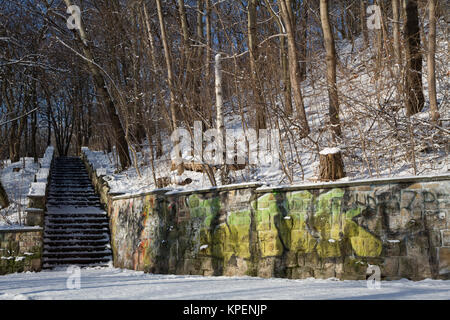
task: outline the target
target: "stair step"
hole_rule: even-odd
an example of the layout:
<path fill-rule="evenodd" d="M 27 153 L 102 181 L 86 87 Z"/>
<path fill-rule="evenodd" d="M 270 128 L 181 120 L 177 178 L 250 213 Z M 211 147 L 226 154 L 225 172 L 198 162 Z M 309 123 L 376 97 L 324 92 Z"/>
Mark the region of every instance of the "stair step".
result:
<path fill-rule="evenodd" d="M 46 228 L 44 236 L 50 236 L 48 237 L 57 236 L 64 236 L 68 237 L 81 235 L 82 236 L 90 236 L 88 235 L 98 236 L 107 235 L 109 231 L 109 229 L 107 225 L 106 224 L 102 226 L 97 228 L 95 228 L 89 227 L 89 228 L 85 230 L 80 228 L 76 230 L 72 228 L 73 229 L 69 231 L 62 228 L 53 228 L 53 227 L 49 229 Z"/>
<path fill-rule="evenodd" d="M 74 194 L 84 194 L 88 193 L 90 194 L 95 193 L 95 191 L 92 186 L 88 188 L 79 188 L 75 187 L 71 188 L 63 188 L 65 189 L 57 188 L 49 188 L 49 194 L 55 194 L 53 193 L 61 194 L 65 194 L 69 193 Z"/>
<path fill-rule="evenodd" d="M 53 198 L 57 199 L 66 197 L 71 198 L 69 197 L 74 197 L 78 198 L 79 197 L 83 197 L 94 198 L 99 199 L 99 197 L 95 194 L 92 192 L 69 192 L 71 191 L 64 192 L 51 191 L 48 195 L 49 199 L 52 198 Z"/>
<path fill-rule="evenodd" d="M 107 221 L 106 217 L 91 217 L 87 216 L 81 217 L 69 217 L 65 218 L 48 216 L 44 219 L 49 223 L 58 223 L 56 224 L 63 223 L 73 223 L 88 222 L 92 224 L 93 223 L 102 223 Z"/>
<path fill-rule="evenodd" d="M 111 255 L 111 251 L 109 250 L 105 250 L 103 251 L 94 251 L 88 252 L 89 251 L 80 252 L 82 251 L 77 251 L 69 252 L 71 251 L 63 252 L 48 252 L 44 251 L 43 256 L 44 260 L 46 257 L 47 259 L 56 258 L 63 258 L 61 259 L 68 258 L 99 258 L 110 257 Z"/>
<path fill-rule="evenodd" d="M 99 207 L 101 206 L 100 202 L 96 201 L 74 201 L 66 200 L 54 201 L 49 200 L 47 203 L 47 204 L 52 205 L 57 205 L 64 206 L 62 205 L 75 206 L 86 206 Z"/>
<path fill-rule="evenodd" d="M 92 181 L 88 178 L 82 178 L 78 179 L 73 177 L 69 178 L 65 178 L 55 179 L 51 177 L 50 178 L 50 184 L 56 184 L 60 185 L 66 183 L 81 183 L 90 184 Z"/>
<path fill-rule="evenodd" d="M 73 245 L 85 245 L 94 246 L 102 244 L 105 245 L 109 245 L 109 239 L 104 238 L 102 239 L 97 240 L 85 239 L 79 239 L 59 240 L 44 239 L 44 246 L 47 245 L 64 245 L 68 244 Z"/>
<path fill-rule="evenodd" d="M 98 204 L 100 200 L 99 199 L 99 198 L 92 197 L 88 197 L 78 196 L 79 197 L 71 196 L 63 196 L 59 197 L 51 196 L 48 199 L 48 201 L 56 202 L 61 201 L 73 201 L 78 202 L 83 201 L 92 202 Z"/>
<path fill-rule="evenodd" d="M 48 202 L 55 203 L 67 201 L 72 202 L 94 202 L 92 203 L 98 202 L 98 198 L 93 198 L 83 197 L 81 196 L 77 198 L 63 197 L 58 197 L 60 198 L 54 197 L 50 197 L 48 198 Z"/>
<path fill-rule="evenodd" d="M 70 198 L 80 198 L 95 199 L 99 199 L 99 198 L 95 193 L 91 192 L 85 192 L 83 193 L 79 192 L 75 193 L 69 192 L 64 192 L 58 193 L 53 191 L 52 193 L 49 193 L 49 198 L 59 199 Z"/>
<path fill-rule="evenodd" d="M 103 222 L 108 220 L 106 215 L 102 214 L 85 214 L 82 212 L 79 213 L 75 212 L 60 213 L 58 214 L 56 210 L 55 214 L 46 214 L 45 219 L 49 221 L 47 222 L 52 222 L 56 220 L 65 221 L 82 221 L 99 222 Z M 92 207 L 90 208 L 94 209 L 97 207 Z M 86 209 L 90 209 L 87 206 Z"/>
<path fill-rule="evenodd" d="M 109 231 L 106 225 L 103 227 L 96 228 L 82 229 L 69 229 L 55 228 L 47 229 L 46 227 L 45 234 L 46 235 L 62 235 L 62 234 L 70 236 L 71 235 L 99 235 L 107 233 Z"/>
<path fill-rule="evenodd" d="M 74 257 L 62 258 L 47 258 L 43 257 L 43 264 L 56 265 L 77 264 L 81 264 L 102 263 L 107 263 L 111 261 L 113 257 L 109 256 L 106 256 L 101 258 L 95 257 L 89 258 L 78 258 Z"/>
<path fill-rule="evenodd" d="M 90 186 L 92 187 L 92 185 L 91 181 L 81 182 L 79 183 L 75 182 L 71 183 L 70 181 L 60 182 L 57 183 L 53 181 L 50 182 L 50 187 L 62 188 L 67 187 L 77 187 L 81 189 L 81 187 Z"/>
<path fill-rule="evenodd" d="M 44 236 L 44 240 L 48 240 L 47 242 L 51 241 L 52 240 L 100 240 L 98 241 L 105 240 L 109 240 L 109 236 L 107 233 L 97 234 L 69 234 L 71 235 L 59 233 L 61 234 L 45 234 Z"/>
<path fill-rule="evenodd" d="M 109 230 L 109 226 L 107 222 L 98 225 L 80 224 L 69 224 L 66 229 L 65 224 L 52 224 L 45 227 L 45 232 L 49 234 L 65 234 L 67 235 L 84 233 L 83 231 L 87 231 L 86 234 L 93 233 L 96 231 L 104 231 L 106 234 Z"/>
<path fill-rule="evenodd" d="M 65 214 L 69 215 L 76 214 L 99 214 L 106 215 L 106 212 L 102 209 L 97 206 L 93 207 L 89 207 L 67 206 L 47 206 L 47 215 L 60 214 Z"/>
<path fill-rule="evenodd" d="M 110 266 L 109 263 L 112 263 L 112 261 L 110 261 L 106 263 L 94 263 L 82 264 L 78 263 L 74 264 L 43 264 L 42 269 L 46 270 L 50 270 L 56 268 L 68 268 L 73 266 L 74 265 L 75 265 L 82 269 L 85 268 L 94 268 L 98 267 L 101 268 L 106 268 Z"/>
<path fill-rule="evenodd" d="M 99 251 L 110 250 L 109 246 L 102 245 L 92 246 L 83 245 L 81 246 L 67 245 L 69 246 L 48 246 L 43 250 L 46 251 L 50 252 L 67 251 L 74 251 L 72 252 L 79 251 Z"/>
<path fill-rule="evenodd" d="M 62 213 L 55 211 L 57 212 L 48 212 L 47 211 L 46 216 L 52 218 L 67 218 L 76 217 L 74 218 L 81 217 L 103 218 L 107 219 L 107 215 L 106 212 L 68 212 Z"/>

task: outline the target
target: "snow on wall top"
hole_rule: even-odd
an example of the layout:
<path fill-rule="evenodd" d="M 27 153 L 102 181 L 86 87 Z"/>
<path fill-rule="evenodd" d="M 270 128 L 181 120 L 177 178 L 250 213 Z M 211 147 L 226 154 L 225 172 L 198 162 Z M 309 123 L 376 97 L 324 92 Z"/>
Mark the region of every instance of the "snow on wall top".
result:
<path fill-rule="evenodd" d="M 40 197 L 45 196 L 47 182 L 32 182 L 31 185 L 28 195 L 30 197 Z"/>

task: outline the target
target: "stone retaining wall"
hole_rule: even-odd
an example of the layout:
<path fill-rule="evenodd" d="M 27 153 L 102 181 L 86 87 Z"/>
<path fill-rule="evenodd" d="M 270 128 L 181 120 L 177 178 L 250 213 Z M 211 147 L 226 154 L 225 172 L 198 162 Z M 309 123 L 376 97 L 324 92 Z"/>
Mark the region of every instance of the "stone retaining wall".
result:
<path fill-rule="evenodd" d="M 246 185 L 178 193 L 161 190 L 133 196 L 107 196 L 107 202 L 115 267 L 159 273 L 210 275 L 245 275 L 265 277 L 314 278 L 366 279 L 366 271 L 369 265 L 380 266 L 382 279 L 390 280 L 404 278 L 419 280 L 427 278 L 450 279 L 450 236 L 449 223 L 450 195 L 450 175 L 437 177 L 421 177 L 397 179 L 384 179 L 346 183 L 334 183 L 271 189 L 261 188 L 257 185 Z"/>
<path fill-rule="evenodd" d="M 54 148 L 50 145 L 45 152 L 43 158 L 39 159 L 40 168 L 35 175 L 34 180 L 31 184 L 28 195 L 28 208 L 25 209 L 26 215 L 25 226 L 14 229 L 0 229 L 0 275 L 17 272 L 34 271 L 40 271 L 42 267 L 41 255 L 42 257 L 43 239 L 44 215 L 46 204 L 46 199 L 48 188 L 50 169 L 54 155 Z"/>
<path fill-rule="evenodd" d="M 30 229 L 4 230 L 0 230 L 0 275 L 11 273 L 30 271 L 41 271 L 42 239 L 42 229 L 38 228 L 32 228 Z"/>

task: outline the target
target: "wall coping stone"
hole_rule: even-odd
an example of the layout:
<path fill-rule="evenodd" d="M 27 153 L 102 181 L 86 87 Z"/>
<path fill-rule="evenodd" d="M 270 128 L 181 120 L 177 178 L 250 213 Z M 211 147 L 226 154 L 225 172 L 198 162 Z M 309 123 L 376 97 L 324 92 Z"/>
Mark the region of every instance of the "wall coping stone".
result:
<path fill-rule="evenodd" d="M 147 192 L 132 194 L 123 194 L 118 196 L 114 196 L 110 193 L 112 201 L 118 200 L 134 198 L 150 195 L 158 194 L 168 196 L 176 196 L 190 194 L 198 194 L 214 192 L 219 192 L 233 190 L 243 189 L 247 189 L 251 188 L 255 189 L 262 186 L 262 183 L 255 182 L 253 183 L 231 184 L 229 185 L 220 186 L 205 188 L 188 190 L 164 188 L 151 190 L 152 191 Z"/>
<path fill-rule="evenodd" d="M 243 189 L 255 189 L 255 193 L 267 193 L 275 191 L 297 191 L 315 189 L 327 189 L 343 187 L 348 187 L 368 185 L 377 185 L 395 183 L 408 183 L 431 182 L 450 180 L 450 174 L 443 174 L 439 175 L 410 176 L 400 177 L 377 178 L 365 179 L 361 179 L 348 181 L 325 182 L 278 186 L 268 186 L 263 183 L 259 182 L 236 184 L 190 190 L 164 188 L 151 190 L 151 191 L 132 194 L 118 193 L 110 193 L 111 201 L 142 197 L 148 195 L 154 195 L 177 196 L 191 194 L 198 194 Z"/>
<path fill-rule="evenodd" d="M 21 228 L 13 228 L 7 229 L 9 228 L 3 229 L 0 228 L 0 233 L 14 233 L 31 232 L 38 232 L 43 231 L 43 228 L 41 227 L 25 227 Z"/>
<path fill-rule="evenodd" d="M 408 183 L 431 182 L 450 180 L 450 174 L 443 174 L 441 175 L 435 175 L 413 176 L 383 178 L 360 179 L 349 181 L 324 182 L 316 183 L 312 183 L 293 185 L 278 186 L 274 187 L 270 186 L 264 186 L 256 189 L 255 192 L 258 193 L 266 193 L 274 191 L 295 191 L 315 189 L 327 189 L 343 187 L 349 187 L 367 185 L 374 185 L 396 183 Z"/>

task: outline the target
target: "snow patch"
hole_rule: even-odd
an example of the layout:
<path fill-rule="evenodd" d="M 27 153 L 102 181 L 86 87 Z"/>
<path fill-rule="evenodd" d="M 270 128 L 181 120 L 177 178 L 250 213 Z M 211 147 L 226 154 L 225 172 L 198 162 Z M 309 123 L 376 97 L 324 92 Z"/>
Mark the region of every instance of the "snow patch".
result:
<path fill-rule="evenodd" d="M 320 152 L 321 155 L 336 154 L 342 151 L 339 148 L 335 147 L 332 148 L 326 148 L 321 151 Z"/>
<path fill-rule="evenodd" d="M 32 184 L 31 182 L 31 187 L 29 191 L 28 196 L 37 196 L 35 197 L 45 196 L 46 189 L 46 185 L 48 185 L 44 182 L 33 182 Z"/>

